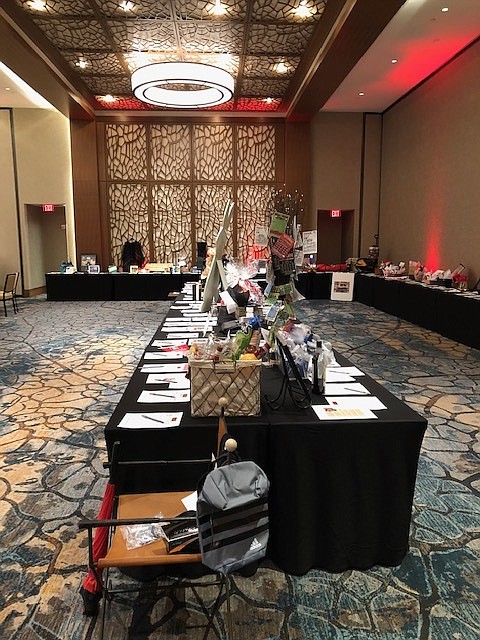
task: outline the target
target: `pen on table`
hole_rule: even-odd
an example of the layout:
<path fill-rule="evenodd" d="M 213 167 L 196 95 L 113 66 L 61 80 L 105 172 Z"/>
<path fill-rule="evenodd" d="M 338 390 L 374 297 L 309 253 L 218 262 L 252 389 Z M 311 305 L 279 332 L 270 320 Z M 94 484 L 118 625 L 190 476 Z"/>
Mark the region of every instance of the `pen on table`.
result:
<path fill-rule="evenodd" d="M 147 415 L 141 415 L 142 418 L 149 419 L 149 420 L 163 424 L 164 424 L 164 421 L 161 420 Z"/>
<path fill-rule="evenodd" d="M 153 395 L 157 396 L 166 397 L 175 398 L 176 396 L 171 394 L 167 394 L 156 392 L 151 391 L 150 394 Z"/>
<path fill-rule="evenodd" d="M 345 390 L 350 391 L 351 391 L 356 394 L 361 394 L 365 395 L 366 393 L 368 396 L 368 391 L 359 390 L 346 387 L 344 387 Z"/>

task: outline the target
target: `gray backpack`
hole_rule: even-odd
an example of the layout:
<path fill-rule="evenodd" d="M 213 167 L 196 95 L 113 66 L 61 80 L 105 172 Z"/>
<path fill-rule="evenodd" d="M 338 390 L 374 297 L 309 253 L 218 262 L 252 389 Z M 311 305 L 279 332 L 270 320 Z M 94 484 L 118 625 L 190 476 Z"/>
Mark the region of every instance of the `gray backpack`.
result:
<path fill-rule="evenodd" d="M 218 467 L 207 474 L 198 490 L 197 514 L 200 548 L 203 564 L 214 570 L 226 575 L 264 557 L 268 540 L 268 496 L 269 482 L 264 472 L 254 462 L 242 461 Z"/>

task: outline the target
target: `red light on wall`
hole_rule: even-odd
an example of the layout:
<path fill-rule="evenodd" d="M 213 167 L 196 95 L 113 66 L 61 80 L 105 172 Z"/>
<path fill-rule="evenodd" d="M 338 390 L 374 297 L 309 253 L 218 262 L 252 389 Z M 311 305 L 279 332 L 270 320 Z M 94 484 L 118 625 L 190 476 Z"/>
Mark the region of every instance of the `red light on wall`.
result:
<path fill-rule="evenodd" d="M 54 212 L 54 209 L 55 205 L 53 204 L 49 204 L 42 204 L 42 211 L 46 213 L 47 212 Z"/>
<path fill-rule="evenodd" d="M 330 217 L 333 218 L 341 218 L 342 214 L 342 211 L 340 210 L 331 210 L 330 213 Z"/>

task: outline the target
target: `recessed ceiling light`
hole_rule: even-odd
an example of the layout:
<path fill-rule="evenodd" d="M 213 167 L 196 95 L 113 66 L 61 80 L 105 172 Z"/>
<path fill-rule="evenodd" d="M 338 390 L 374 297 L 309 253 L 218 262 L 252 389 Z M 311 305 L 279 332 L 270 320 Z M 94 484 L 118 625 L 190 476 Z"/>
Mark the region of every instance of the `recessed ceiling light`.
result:
<path fill-rule="evenodd" d="M 271 104 L 273 102 L 273 98 L 269 97 L 268 97 L 264 99 L 265 102 L 269 104 Z"/>
<path fill-rule="evenodd" d="M 134 8 L 134 3 L 128 0 L 124 0 L 124 1 L 120 3 L 120 7 L 123 11 L 128 12 L 132 11 Z"/>
<path fill-rule="evenodd" d="M 359 96 L 363 96 L 366 94 L 363 92 L 359 92 L 358 96 L 359 94 Z"/>
<path fill-rule="evenodd" d="M 298 6 L 298 7 L 293 10 L 297 17 L 304 19 L 309 17 L 313 14 L 314 10 L 308 6 L 307 0 L 301 0 L 301 1 Z"/>
<path fill-rule="evenodd" d="M 210 8 L 209 12 L 215 15 L 223 15 L 227 12 L 227 8 L 226 7 L 221 1 L 222 0 L 215 0 L 215 1 L 214 5 Z"/>
<path fill-rule="evenodd" d="M 88 63 L 84 60 L 80 59 L 82 60 L 78 60 L 75 64 L 77 64 L 75 65 L 83 69 L 85 69 L 86 68 Z"/>
<path fill-rule="evenodd" d="M 116 100 L 116 98 L 109 94 L 108 94 L 102 97 L 102 99 L 103 101 L 108 103 L 115 102 Z"/>
<path fill-rule="evenodd" d="M 391 62 L 392 64 L 396 64 L 398 61 L 397 59 L 392 59 Z"/>
<path fill-rule="evenodd" d="M 39 11 L 45 11 L 46 9 L 46 1 L 44 0 L 30 0 L 29 4 L 28 2 L 30 8 Z"/>
<path fill-rule="evenodd" d="M 9 87 L 5 87 L 5 91 L 9 91 L 12 89 Z"/>
<path fill-rule="evenodd" d="M 448 7 L 444 7 L 443 9 L 442 7 L 442 12 L 448 12 L 449 10 L 449 8 Z"/>
<path fill-rule="evenodd" d="M 287 72 L 289 69 L 289 67 L 282 61 L 283 62 L 279 62 L 276 66 L 275 69 L 277 72 L 282 74 Z"/>

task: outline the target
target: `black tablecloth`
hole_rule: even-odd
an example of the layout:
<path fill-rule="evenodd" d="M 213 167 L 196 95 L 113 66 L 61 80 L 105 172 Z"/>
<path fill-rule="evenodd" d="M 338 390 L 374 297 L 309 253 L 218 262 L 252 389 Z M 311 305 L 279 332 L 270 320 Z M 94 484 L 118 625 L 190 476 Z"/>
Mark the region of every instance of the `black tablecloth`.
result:
<path fill-rule="evenodd" d="M 314 567 L 335 571 L 376 565 L 398 565 L 408 550 L 408 533 L 418 457 L 426 421 L 366 375 L 360 379 L 388 408 L 377 413 L 378 420 L 319 422 L 311 408 L 302 411 L 288 403 L 276 412 L 263 400 L 261 417 L 227 418 L 229 433 L 238 439 L 241 458 L 254 460 L 265 470 L 271 482 L 269 502 L 271 524 L 269 554 L 280 568 L 292 574 L 302 574 Z M 137 369 L 105 430 L 108 452 L 116 441 L 120 441 L 124 459 L 152 459 L 209 458 L 216 445 L 217 418 L 192 418 L 188 404 L 137 404 L 137 398 L 145 387 L 146 374 Z M 149 472 L 131 473 L 129 489 L 134 492 L 193 488 L 202 472 L 197 467 L 183 465 L 178 468 L 172 467 L 160 477 Z M 118 425 L 126 411 L 184 411 L 180 427 L 165 429 L 120 429 Z M 279 369 L 262 369 L 262 396 L 277 396 L 281 381 Z M 166 338 L 161 327 L 152 340 Z M 171 308 L 169 318 L 180 314 Z M 349 363 L 339 355 L 341 364 Z M 163 388 L 149 384 L 152 390 Z"/>
<path fill-rule="evenodd" d="M 332 274 L 331 272 L 323 272 L 319 273 L 313 272 L 308 272 L 304 273 L 300 273 L 296 285 L 297 289 L 308 299 L 330 299 L 331 290 Z"/>
<path fill-rule="evenodd" d="M 53 301 L 103 301 L 112 299 L 112 282 L 110 274 L 104 273 L 97 274 L 79 273 L 73 274 L 45 273 L 46 283 L 47 299 Z"/>
<path fill-rule="evenodd" d="M 355 300 L 443 335 L 459 342 L 480 350 L 480 296 L 470 297 L 456 290 L 432 285 L 424 285 L 410 281 L 402 280 L 385 280 L 384 278 L 371 275 L 356 274 L 355 283 Z"/>
<path fill-rule="evenodd" d="M 46 277 L 47 300 L 59 301 L 90 300 L 102 301 L 115 300 L 121 301 L 136 300 L 167 300 L 171 292 L 179 292 L 187 281 L 199 281 L 199 274 L 165 274 L 153 273 L 143 274 L 115 273 L 111 274 L 107 273 L 94 274 L 82 273 L 69 274 L 55 273 L 48 273 Z"/>

